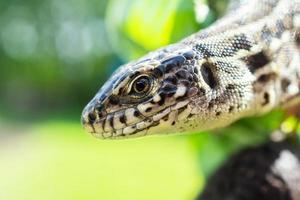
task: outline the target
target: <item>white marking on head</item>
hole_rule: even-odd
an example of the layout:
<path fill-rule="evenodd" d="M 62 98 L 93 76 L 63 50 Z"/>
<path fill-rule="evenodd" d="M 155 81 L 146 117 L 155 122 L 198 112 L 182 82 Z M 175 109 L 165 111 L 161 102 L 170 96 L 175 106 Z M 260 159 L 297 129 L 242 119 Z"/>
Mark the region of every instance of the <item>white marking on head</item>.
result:
<path fill-rule="evenodd" d="M 161 96 L 158 94 L 157 94 L 153 97 L 153 101 L 156 103 L 160 101 L 161 100 Z"/>
<path fill-rule="evenodd" d="M 136 126 L 130 126 L 123 129 L 123 134 L 128 135 L 136 131 Z"/>
<path fill-rule="evenodd" d="M 177 90 L 174 96 L 176 98 L 184 96 L 186 92 L 187 88 L 184 86 L 178 86 Z"/>
<path fill-rule="evenodd" d="M 169 108 L 165 109 L 164 111 L 157 114 L 153 116 L 153 121 L 158 121 L 167 115 L 171 112 L 171 109 Z"/>
<path fill-rule="evenodd" d="M 141 122 L 137 124 L 137 128 L 138 130 L 142 130 L 147 128 L 153 124 L 153 121 L 151 120 L 148 120 Z"/>
<path fill-rule="evenodd" d="M 138 105 L 137 108 L 139 111 L 140 112 L 144 115 L 147 116 L 147 112 L 145 111 L 149 108 L 152 108 L 153 106 L 153 104 L 149 103 L 142 103 Z"/>
<path fill-rule="evenodd" d="M 126 124 L 129 125 L 133 124 L 139 121 L 139 118 L 138 118 L 134 116 L 134 112 L 137 111 L 133 108 L 128 108 L 130 109 L 126 109 L 125 112 L 126 120 Z"/>

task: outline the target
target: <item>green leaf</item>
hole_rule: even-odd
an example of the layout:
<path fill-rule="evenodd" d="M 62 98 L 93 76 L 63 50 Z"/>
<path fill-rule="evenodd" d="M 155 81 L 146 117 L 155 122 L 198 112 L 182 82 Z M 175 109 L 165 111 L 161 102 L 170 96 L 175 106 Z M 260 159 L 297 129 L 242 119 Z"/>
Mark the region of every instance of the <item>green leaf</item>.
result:
<path fill-rule="evenodd" d="M 195 20 L 193 5 L 193 0 L 183 1 L 185 0 L 175 0 L 171 1 L 165 0 L 146 0 L 142 1 L 136 0 L 110 0 L 107 10 L 106 20 L 106 24 L 110 33 L 109 36 L 115 50 L 120 56 L 126 60 L 130 60 L 139 57 L 147 52 L 169 44 L 197 31 L 199 28 Z"/>

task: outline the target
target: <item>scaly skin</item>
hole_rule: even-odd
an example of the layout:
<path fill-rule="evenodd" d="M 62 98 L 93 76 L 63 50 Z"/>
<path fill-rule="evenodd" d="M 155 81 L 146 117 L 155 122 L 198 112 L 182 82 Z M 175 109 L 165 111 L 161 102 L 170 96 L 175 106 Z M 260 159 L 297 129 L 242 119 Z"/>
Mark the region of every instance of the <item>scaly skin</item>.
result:
<path fill-rule="evenodd" d="M 251 0 L 244 4 L 241 4 L 237 10 L 233 10 L 206 30 L 200 31 L 177 43 L 152 52 L 138 60 L 120 67 L 105 84 L 83 111 L 82 120 L 85 129 L 97 137 L 107 139 L 136 137 L 146 135 L 191 132 L 209 130 L 226 126 L 239 119 L 244 117 L 264 114 L 277 107 L 286 107 L 299 103 L 300 67 L 300 0 Z"/>

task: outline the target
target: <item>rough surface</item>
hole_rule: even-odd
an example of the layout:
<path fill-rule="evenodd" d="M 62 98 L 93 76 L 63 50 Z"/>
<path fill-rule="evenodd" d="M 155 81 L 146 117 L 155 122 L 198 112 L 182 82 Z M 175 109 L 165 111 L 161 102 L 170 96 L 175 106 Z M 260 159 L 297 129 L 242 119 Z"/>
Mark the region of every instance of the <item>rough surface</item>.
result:
<path fill-rule="evenodd" d="M 292 145 L 287 142 L 273 143 L 275 142 L 270 142 L 261 146 L 252 148 L 245 149 L 233 156 L 222 166 L 217 171 L 208 181 L 207 185 L 203 192 L 197 199 L 202 200 L 300 200 L 300 148 Z"/>
<path fill-rule="evenodd" d="M 156 134 L 180 133 L 206 130 L 223 127 L 243 117 L 263 114 L 277 107 L 283 107 L 299 102 L 300 58 L 300 0 L 250 0 L 240 4 L 238 8 L 233 9 L 225 16 L 207 29 L 194 34 L 179 42 L 150 53 L 138 60 L 120 67 L 100 90 L 83 111 L 82 121 L 87 131 L 100 138 L 125 138 Z"/>

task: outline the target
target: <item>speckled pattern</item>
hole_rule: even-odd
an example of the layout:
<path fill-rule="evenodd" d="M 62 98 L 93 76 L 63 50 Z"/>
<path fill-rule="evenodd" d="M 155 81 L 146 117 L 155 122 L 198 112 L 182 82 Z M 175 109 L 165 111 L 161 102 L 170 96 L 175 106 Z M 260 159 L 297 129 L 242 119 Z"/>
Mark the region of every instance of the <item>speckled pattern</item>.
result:
<path fill-rule="evenodd" d="M 97 137 L 110 139 L 135 137 L 156 134 L 181 133 L 208 130 L 223 127 L 243 117 L 264 114 L 277 107 L 286 107 L 299 102 L 300 68 L 300 0 L 252 0 L 241 4 L 208 28 L 192 35 L 179 42 L 162 48 L 148 54 L 119 68 L 100 90 L 83 111 L 82 120 L 85 129 Z"/>

